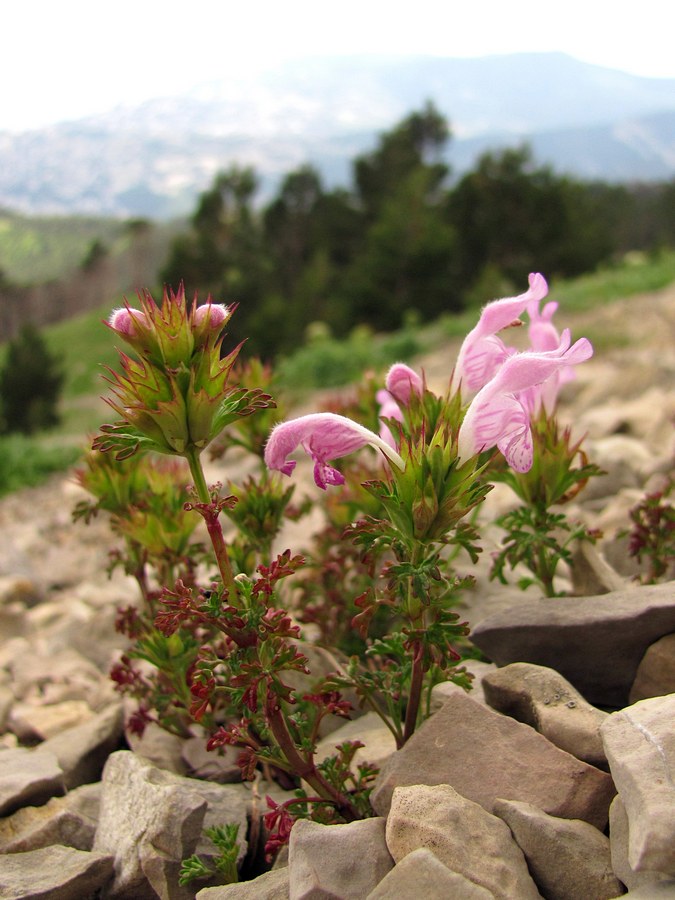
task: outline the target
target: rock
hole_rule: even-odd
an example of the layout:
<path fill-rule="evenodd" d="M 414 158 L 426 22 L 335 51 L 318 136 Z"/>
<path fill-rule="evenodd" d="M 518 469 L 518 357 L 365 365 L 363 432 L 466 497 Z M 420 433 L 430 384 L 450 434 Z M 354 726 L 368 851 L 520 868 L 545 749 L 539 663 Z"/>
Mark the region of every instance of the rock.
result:
<path fill-rule="evenodd" d="M 35 581 L 28 577 L 20 575 L 0 575 L 0 607 L 6 607 L 18 602 L 25 607 L 33 607 L 44 599 L 44 591 Z"/>
<path fill-rule="evenodd" d="M 661 882 L 670 880 L 668 876 L 655 872 L 633 870 L 628 861 L 628 834 L 629 830 L 628 819 L 622 799 L 618 794 L 610 805 L 609 828 L 609 833 L 611 860 L 612 868 L 617 878 L 628 888 L 629 892 L 642 888 L 647 889 L 657 886 Z"/>
<path fill-rule="evenodd" d="M 504 822 L 486 811 L 483 807 L 460 795 L 450 785 L 442 784 L 432 786 L 418 785 L 395 788 L 386 827 L 387 846 L 396 863 L 418 848 L 427 848 L 449 869 L 491 892 L 497 900 L 527 900 L 541 897 L 527 869 L 523 854 Z"/>
<path fill-rule="evenodd" d="M 385 819 L 372 818 L 346 824 L 326 826 L 306 819 L 297 820 L 292 827 L 289 844 L 289 900 L 316 900 L 332 898 L 343 900 L 363 900 L 378 884 L 394 865 L 385 841 Z"/>
<path fill-rule="evenodd" d="M 500 666 L 515 662 L 529 662 L 555 669 L 565 678 L 591 703 L 600 707 L 625 707 L 640 662 L 648 647 L 660 638 L 675 631 L 675 593 L 670 583 L 656 585 L 636 586 L 594 597 L 565 597 L 553 599 L 527 600 L 479 623 L 471 633 L 471 640 L 487 657 Z"/>
<path fill-rule="evenodd" d="M 675 693 L 675 632 L 665 636 L 656 641 L 648 647 L 638 667 L 635 679 L 629 695 L 630 705 L 644 699 Z"/>
<path fill-rule="evenodd" d="M 104 896 L 121 900 L 154 900 L 158 897 L 187 900 L 193 892 L 177 886 L 181 861 L 193 853 L 199 841 L 207 803 L 195 793 L 177 786 L 168 775 L 128 751 L 119 751 L 111 755 L 104 769 L 100 816 L 93 850 L 114 857 L 114 879 Z"/>
<path fill-rule="evenodd" d="M 17 698 L 27 702 L 35 701 L 50 704 L 59 703 L 70 700 L 86 702 L 92 711 L 100 711 L 113 700 L 117 699 L 110 678 L 89 660 L 72 648 L 66 648 L 53 653 L 45 640 L 32 646 L 26 642 L 23 647 L 19 646 L 8 664 L 12 677 Z"/>
<path fill-rule="evenodd" d="M 289 875 L 287 867 L 267 872 L 250 881 L 229 885 L 204 888 L 197 893 L 195 900 L 289 900 Z"/>
<path fill-rule="evenodd" d="M 160 768 L 176 774 L 183 775 L 187 774 L 187 767 L 182 756 L 184 744 L 184 739 L 166 731 L 153 721 L 146 726 L 142 737 L 125 727 L 125 738 L 131 750 Z M 125 704 L 125 718 L 128 723 L 128 717 L 137 707 L 137 703 Z"/>
<path fill-rule="evenodd" d="M 0 899 L 5 900 L 72 900 L 99 897 L 99 892 L 110 880 L 113 870 L 113 861 L 110 855 L 82 851 L 68 847 L 56 845 L 47 848 L 12 854 L 2 857 L 0 864 Z"/>
<path fill-rule="evenodd" d="M 494 900 L 494 895 L 489 891 L 456 872 L 452 872 L 426 846 L 410 852 L 391 870 L 365 900 L 421 900 L 447 900 L 453 898 L 464 900 Z"/>
<path fill-rule="evenodd" d="M 366 763 L 380 767 L 384 762 L 396 749 L 396 742 L 391 732 L 376 713 L 370 711 L 356 720 L 348 721 L 340 728 L 330 733 L 317 744 L 316 761 L 321 762 L 336 752 L 336 745 L 345 741 L 358 740 L 365 746 L 355 752 L 353 764 L 355 766 Z"/>
<path fill-rule="evenodd" d="M 675 881 L 669 881 L 632 890 L 624 896 L 633 900 L 675 900 Z"/>
<path fill-rule="evenodd" d="M 56 757 L 64 773 L 64 783 L 69 790 L 80 785 L 98 781 L 108 756 L 119 746 L 123 732 L 123 723 L 122 704 L 116 703 L 83 724 L 66 730 L 42 743 L 42 749 L 52 752 Z"/>
<path fill-rule="evenodd" d="M 41 807 L 24 807 L 10 816 L 0 819 L 0 853 L 14 853 L 28 851 L 46 847 L 56 844 L 72 847 L 81 850 L 91 850 L 93 845 L 96 823 L 95 819 L 80 811 L 67 795 L 63 797 L 53 798 Z"/>
<path fill-rule="evenodd" d="M 216 751 L 206 751 L 207 736 L 195 736 L 182 742 L 181 749 L 181 758 L 186 774 L 192 777 L 215 782 L 222 784 L 241 782 L 241 769 L 237 762 L 241 749 L 228 745 Z"/>
<path fill-rule="evenodd" d="M 462 662 L 461 666 L 466 669 L 469 674 L 473 676 L 472 685 L 469 696 L 476 701 L 486 703 L 483 688 L 483 679 L 486 674 L 496 671 L 497 667 L 493 664 L 477 660 L 470 659 Z M 467 693 L 462 687 L 451 681 L 446 681 L 433 686 L 431 698 L 431 711 L 436 712 L 451 695 L 458 692 Z"/>
<path fill-rule="evenodd" d="M 0 750 L 0 815 L 7 815 L 24 806 L 44 804 L 51 797 L 64 794 L 63 773 L 54 754 L 40 749 L 17 748 Z"/>
<path fill-rule="evenodd" d="M 578 596 L 590 596 L 604 594 L 609 592 L 623 589 L 627 583 L 626 579 L 614 569 L 600 552 L 597 546 L 589 541 L 576 541 L 573 552 L 570 569 L 572 579 L 573 593 Z"/>
<path fill-rule="evenodd" d="M 209 859 L 216 852 L 210 841 L 202 835 L 203 827 L 233 823 L 239 824 L 240 859 L 246 853 L 246 796 L 242 785 L 227 786 L 181 777 L 155 767 L 146 760 L 128 751 L 117 751 L 110 756 L 104 769 L 100 816 L 94 844 L 94 850 L 112 853 L 115 857 L 115 879 L 108 896 L 116 898 L 143 898 L 147 897 L 186 898 L 192 894 L 177 884 L 181 861 L 195 852 Z"/>
<path fill-rule="evenodd" d="M 520 800 L 531 803 L 552 815 L 584 819 L 602 830 L 607 822 L 609 804 L 615 792 L 611 777 L 561 750 L 529 726 L 495 712 L 465 695 L 457 694 L 448 699 L 438 712 L 424 722 L 402 749 L 393 754 L 381 771 L 371 797 L 372 806 L 379 815 L 387 815 L 394 788 L 414 784 L 449 784 L 463 796 L 491 811 L 497 798 Z"/>
<path fill-rule="evenodd" d="M 599 728 L 608 715 L 588 704 L 575 688 L 557 672 L 549 668 L 528 663 L 513 663 L 500 669 L 495 669 L 483 678 L 483 688 L 487 703 L 494 709 L 533 727 L 560 748 L 589 764 L 606 768 L 607 764 Z"/>
<path fill-rule="evenodd" d="M 8 727 L 21 741 L 28 742 L 41 741 L 82 724 L 91 718 L 95 714 L 84 700 L 66 700 L 55 704 L 15 703 L 8 720 Z"/>
<path fill-rule="evenodd" d="M 638 871 L 648 870 L 675 876 L 675 731 L 672 725 L 675 715 L 675 693 L 665 697 L 646 699 L 611 715 L 600 729 L 610 769 L 627 814 L 629 826 L 628 861 L 631 868 Z"/>
<path fill-rule="evenodd" d="M 494 807 L 494 813 L 506 822 L 525 857 L 530 873 L 543 896 L 550 900 L 610 900 L 624 893 L 623 886 L 612 871 L 609 839 L 596 828 L 584 821 L 550 816 L 531 804 L 516 801 L 498 800 Z"/>

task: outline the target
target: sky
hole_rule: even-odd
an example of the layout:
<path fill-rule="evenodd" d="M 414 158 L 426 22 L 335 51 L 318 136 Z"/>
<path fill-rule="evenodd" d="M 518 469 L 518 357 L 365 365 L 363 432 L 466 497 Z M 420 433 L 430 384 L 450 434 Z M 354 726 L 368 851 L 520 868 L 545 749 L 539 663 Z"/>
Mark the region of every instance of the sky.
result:
<path fill-rule="evenodd" d="M 142 102 L 149 98 L 183 93 L 198 84 L 222 78 L 235 79 L 269 69 L 286 60 L 305 57 L 364 53 L 472 57 L 506 53 L 562 51 L 584 61 L 648 77 L 675 78 L 673 42 L 675 6 L 671 0 L 408 0 L 140 0 L 23 0 L 4 6 L 0 24 L 0 131 L 21 131 Z"/>

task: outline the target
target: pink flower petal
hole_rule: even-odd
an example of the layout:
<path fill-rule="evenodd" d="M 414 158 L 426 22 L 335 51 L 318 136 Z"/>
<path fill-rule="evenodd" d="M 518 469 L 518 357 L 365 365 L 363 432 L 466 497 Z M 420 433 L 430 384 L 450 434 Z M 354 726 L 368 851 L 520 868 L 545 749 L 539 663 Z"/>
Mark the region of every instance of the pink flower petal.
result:
<path fill-rule="evenodd" d="M 530 427 L 530 415 L 536 396 L 532 391 L 540 385 L 546 386 L 547 380 L 558 376 L 565 368 L 589 358 L 593 351 L 589 340 L 582 338 L 570 347 L 570 333 L 565 329 L 557 349 L 540 352 L 527 352 L 515 354 L 508 359 L 490 382 L 481 389 L 470 404 L 460 428 L 458 440 L 458 456 L 464 459 L 497 445 L 511 466 L 518 472 L 528 471 L 532 464 L 532 437 Z"/>
<path fill-rule="evenodd" d="M 390 369 L 386 377 L 385 382 L 386 389 L 393 397 L 397 401 L 402 404 L 407 406 L 410 402 L 410 397 L 412 392 L 416 393 L 420 397 L 423 392 L 423 380 L 416 372 L 406 365 L 402 363 L 395 363 Z"/>
<path fill-rule="evenodd" d="M 527 291 L 515 297 L 497 300 L 485 305 L 477 324 L 464 340 L 458 356 L 453 379 L 456 383 L 460 383 L 464 391 L 475 392 L 481 389 L 493 376 L 497 370 L 514 351 L 507 348 L 502 339 L 496 336 L 498 332 L 510 325 L 519 322 L 519 316 L 531 305 L 537 304 L 547 295 L 548 286 L 543 276 L 537 272 L 529 275 L 529 287 Z"/>
<path fill-rule="evenodd" d="M 378 435 L 350 419 L 333 413 L 315 413 L 281 423 L 272 430 L 265 449 L 264 457 L 267 467 L 289 475 L 296 464 L 287 458 L 300 446 L 311 456 L 315 463 L 314 476 L 317 485 L 324 490 L 327 485 L 341 484 L 344 480 L 341 474 L 329 465 L 329 461 L 344 456 L 369 444 L 382 451 L 389 460 L 403 470 L 404 464 L 399 454 Z"/>

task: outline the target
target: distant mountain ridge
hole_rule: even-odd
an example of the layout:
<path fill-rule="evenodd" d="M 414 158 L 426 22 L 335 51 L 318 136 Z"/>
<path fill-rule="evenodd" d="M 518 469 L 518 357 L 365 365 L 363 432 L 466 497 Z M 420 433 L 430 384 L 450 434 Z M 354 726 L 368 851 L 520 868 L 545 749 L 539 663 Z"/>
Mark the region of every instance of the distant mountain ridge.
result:
<path fill-rule="evenodd" d="M 537 160 L 580 177 L 619 181 L 667 179 L 675 176 L 675 79 L 644 78 L 580 62 L 561 53 L 495 56 L 473 59 L 360 57 L 305 60 L 286 64 L 255 78 L 206 83 L 181 96 L 157 98 L 134 107 L 122 107 L 91 117 L 19 134 L 0 133 L 0 205 L 28 213 L 78 213 L 164 218 L 190 212 L 197 193 L 208 186 L 216 172 L 234 162 L 253 165 L 262 181 L 262 197 L 269 196 L 282 176 L 308 160 L 321 170 L 328 185 L 348 184 L 352 157 L 373 148 L 376 136 L 429 99 L 448 117 L 453 134 L 447 158 L 456 175 L 466 170 L 484 150 L 530 142 Z"/>

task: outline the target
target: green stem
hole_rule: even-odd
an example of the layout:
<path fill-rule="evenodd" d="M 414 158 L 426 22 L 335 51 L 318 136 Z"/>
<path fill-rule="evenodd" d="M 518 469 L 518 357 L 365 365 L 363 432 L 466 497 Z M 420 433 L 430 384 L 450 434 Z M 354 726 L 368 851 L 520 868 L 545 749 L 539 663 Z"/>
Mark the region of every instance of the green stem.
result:
<path fill-rule="evenodd" d="M 402 743 L 405 744 L 415 731 L 419 710 L 424 678 L 423 657 L 422 648 L 416 643 L 415 648 L 412 668 L 410 688 L 403 733 L 403 739 Z"/>

